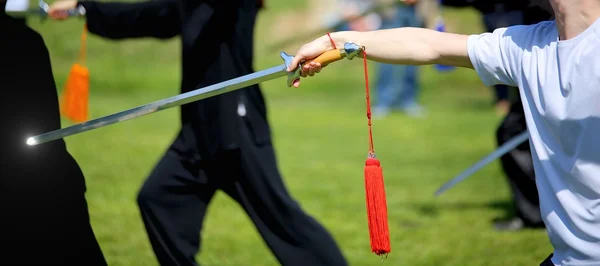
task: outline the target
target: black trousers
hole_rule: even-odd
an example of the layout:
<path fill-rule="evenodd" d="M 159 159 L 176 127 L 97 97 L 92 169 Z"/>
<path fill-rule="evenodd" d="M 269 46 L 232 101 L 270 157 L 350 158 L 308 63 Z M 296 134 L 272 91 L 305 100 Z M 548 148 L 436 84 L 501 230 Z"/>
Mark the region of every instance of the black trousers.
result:
<path fill-rule="evenodd" d="M 508 153 L 501 157 L 501 164 L 510 186 L 517 216 L 525 221 L 527 226 L 543 226 L 543 221 L 541 217 L 538 194 L 536 185 L 530 146 L 528 140 Z M 519 134 L 527 130 L 525 117 L 522 102 L 518 98 L 512 105 L 509 112 L 497 130 L 496 134 L 498 147 Z"/>
<path fill-rule="evenodd" d="M 302 210 L 301 206 L 288 194 L 276 165 L 276 158 L 271 144 L 258 145 L 250 136 L 249 132 L 241 132 L 242 138 L 237 149 L 224 151 L 210 159 L 198 163 L 180 154 L 171 146 L 144 184 L 138 196 L 138 202 L 152 247 L 161 265 L 198 265 L 194 258 L 201 245 L 199 236 L 207 208 L 215 192 L 220 189 L 240 204 L 249 216 L 267 244 L 282 265 L 329 265 L 334 266 L 347 264 L 335 241 L 321 225 Z M 248 131 L 246 127 L 241 127 L 243 131 Z"/>
<path fill-rule="evenodd" d="M 549 255 L 540 265 L 541 266 L 555 266 L 553 262 L 552 263 L 551 259 L 553 256 L 553 254 Z"/>
<path fill-rule="evenodd" d="M 54 159 L 67 157 L 59 153 L 55 158 L 44 156 L 45 162 L 26 162 L 19 166 L 19 162 L 11 162 L 11 166 L 1 165 L 0 170 L 0 177 L 2 184 L 0 199 L 0 244 L 2 248 L 0 254 L 0 265 L 75 265 L 106 266 L 106 262 L 91 226 L 87 203 L 84 192 L 84 177 L 73 159 Z"/>

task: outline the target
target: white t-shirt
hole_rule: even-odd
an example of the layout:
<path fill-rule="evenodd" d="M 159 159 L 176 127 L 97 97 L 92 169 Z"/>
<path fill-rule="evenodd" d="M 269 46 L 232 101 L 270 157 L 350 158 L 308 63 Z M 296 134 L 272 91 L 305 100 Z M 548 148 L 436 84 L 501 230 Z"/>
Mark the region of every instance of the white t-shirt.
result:
<path fill-rule="evenodd" d="M 27 11 L 29 7 L 29 0 L 8 0 L 6 3 L 5 11 L 9 12 L 10 11 Z"/>
<path fill-rule="evenodd" d="M 529 26 L 516 26 L 498 29 L 493 32 L 468 36 L 468 54 L 477 73 L 485 85 L 503 84 L 519 87 L 528 127 L 542 214 L 554 250 L 553 263 L 560 266 L 591 265 L 600 265 L 600 37 L 600 18 L 593 25 L 574 38 L 560 42 L 554 20 Z"/>

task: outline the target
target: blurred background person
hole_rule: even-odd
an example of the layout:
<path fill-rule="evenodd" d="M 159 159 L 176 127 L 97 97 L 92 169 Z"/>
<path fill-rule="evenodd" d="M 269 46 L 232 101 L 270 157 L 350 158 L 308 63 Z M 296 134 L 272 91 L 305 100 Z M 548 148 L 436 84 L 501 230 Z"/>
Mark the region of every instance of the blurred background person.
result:
<path fill-rule="evenodd" d="M 510 188 L 512 199 L 511 203 L 515 212 L 506 219 L 496 219 L 493 224 L 497 230 L 520 230 L 526 228 L 543 228 L 544 224 L 541 216 L 532 158 L 529 142 L 525 142 L 500 158 L 501 166 Z M 536 6 L 530 1 L 486 0 L 442 0 L 443 5 L 458 7 L 473 7 L 482 13 L 486 31 L 490 32 L 498 28 L 514 25 L 524 25 L 533 24 L 552 19 L 552 14 Z M 497 145 L 500 146 L 526 130 L 526 124 L 523 106 L 518 92 L 518 88 L 502 86 L 496 86 L 497 106 L 502 113 L 506 112 L 506 115 L 497 129 L 496 134 Z M 514 97 L 508 97 L 507 90 L 514 90 Z"/>
<path fill-rule="evenodd" d="M 472 7 L 478 10 L 482 15 L 482 21 L 485 31 L 491 32 L 499 28 L 524 24 L 524 11 L 531 5 L 525 0 L 521 1 L 493 0 L 442 0 L 443 5 L 459 7 Z M 516 95 L 518 91 L 517 88 L 504 85 L 496 85 L 493 87 L 494 93 L 494 100 L 496 111 L 499 115 L 507 115 L 512 102 L 515 98 L 511 99 L 511 95 Z"/>
<path fill-rule="evenodd" d="M 379 67 L 376 82 L 377 97 L 373 112 L 374 117 L 386 117 L 392 109 L 397 109 L 412 117 L 421 117 L 425 114 L 423 108 L 418 102 L 419 83 L 418 66 L 408 65 L 397 65 L 378 63 Z M 425 27 L 423 17 L 419 14 L 415 4 L 418 0 L 405 0 L 404 4 L 400 3 L 391 7 L 383 12 L 381 16 L 381 24 L 379 29 L 389 29 L 401 27 Z"/>
<path fill-rule="evenodd" d="M 380 29 L 388 29 L 400 27 L 424 27 L 424 21 L 415 4 L 419 0 L 406 0 L 402 1 L 388 0 L 338 0 L 340 16 L 330 16 L 333 18 L 341 18 L 349 21 L 334 30 L 337 31 L 344 31 L 348 30 L 357 31 L 368 31 Z M 418 71 L 418 67 L 406 65 L 396 65 L 381 63 L 377 63 L 378 69 L 375 85 L 377 98 L 373 110 L 373 118 L 382 118 L 386 116 L 394 109 L 399 110 L 412 117 L 422 117 L 424 114 L 424 109 L 418 102 L 419 80 Z M 381 5 L 386 5 L 386 9 L 381 12 L 374 12 L 364 16 L 360 17 L 361 13 L 369 9 Z"/>
<path fill-rule="evenodd" d="M 506 177 L 512 193 L 512 203 L 515 213 L 505 220 L 498 219 L 495 223 L 496 229 L 513 231 L 528 228 L 545 228 L 541 215 L 539 201 L 539 197 L 536 185 L 531 150 L 528 140 L 508 153 L 501 157 L 501 165 Z M 523 105 L 517 90 L 516 95 L 505 118 L 503 120 L 496 133 L 498 146 L 502 145 L 517 135 L 527 130 Z M 533 4 L 533 1 L 523 1 L 522 11 L 523 17 L 522 21 L 524 25 L 534 24 L 544 21 L 553 19 L 553 14 Z"/>
<path fill-rule="evenodd" d="M 194 257 L 200 251 L 205 215 L 214 196 L 219 191 L 224 192 L 243 208 L 278 261 L 285 265 L 348 265 L 334 239 L 322 225 L 306 212 L 287 190 L 277 164 L 265 102 L 259 83 L 249 87 L 187 104 L 181 106 L 181 130 L 144 183 L 137 197 L 138 204 L 147 233 L 156 256 L 161 265 L 198 265 Z M 180 35 L 182 44 L 181 93 L 208 86 L 255 72 L 253 68 L 254 54 L 254 29 L 258 14 L 263 7 L 263 0 L 209 1 L 174 1 L 168 0 L 129 2 L 111 1 L 112 2 L 64 0 L 52 4 L 49 13 L 56 19 L 64 19 L 64 11 L 82 6 L 86 11 L 86 24 L 90 32 L 106 39 L 119 40 L 149 37 L 159 39 L 169 39 Z"/>

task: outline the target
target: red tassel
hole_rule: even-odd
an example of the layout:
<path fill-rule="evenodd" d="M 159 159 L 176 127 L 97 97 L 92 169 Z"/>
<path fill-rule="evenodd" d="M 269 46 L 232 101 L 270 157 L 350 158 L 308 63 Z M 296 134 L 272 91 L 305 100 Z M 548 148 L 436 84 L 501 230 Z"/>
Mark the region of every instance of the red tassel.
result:
<path fill-rule="evenodd" d="M 366 204 L 371 248 L 372 252 L 378 255 L 386 255 L 391 252 L 390 237 L 388 223 L 387 206 L 382 167 L 380 167 L 380 161 L 375 158 L 372 129 L 371 116 L 371 110 L 369 84 L 367 61 L 367 55 L 364 47 L 362 47 L 365 79 L 366 95 L 366 104 L 369 134 L 369 149 L 368 158 L 365 163 L 364 173 L 365 177 Z M 330 39 L 333 48 L 336 49 L 335 43 L 328 32 L 327 35 Z"/>
<path fill-rule="evenodd" d="M 370 241 L 372 252 L 378 255 L 382 255 L 390 253 L 391 249 L 390 244 L 390 239 L 388 223 L 386 197 L 383 176 L 383 172 L 380 166 L 380 161 L 375 158 L 368 158 L 366 161 L 366 165 L 364 170 L 365 176 L 365 185 L 367 206 L 368 222 L 370 237 Z"/>

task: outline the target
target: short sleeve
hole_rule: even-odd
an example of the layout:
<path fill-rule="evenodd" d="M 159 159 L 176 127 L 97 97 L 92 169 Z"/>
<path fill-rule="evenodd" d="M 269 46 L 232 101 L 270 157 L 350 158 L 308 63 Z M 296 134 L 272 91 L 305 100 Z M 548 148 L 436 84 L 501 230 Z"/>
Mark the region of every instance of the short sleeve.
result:
<path fill-rule="evenodd" d="M 475 70 L 482 81 L 485 85 L 490 86 L 500 84 L 511 86 L 519 86 L 516 78 L 520 64 L 521 52 L 515 42 L 520 34 L 515 34 L 523 28 L 510 27 L 497 29 L 491 33 L 486 33 L 468 36 L 468 55 Z"/>

